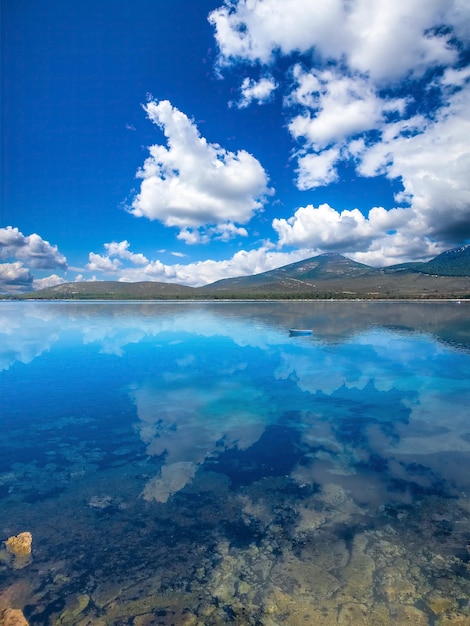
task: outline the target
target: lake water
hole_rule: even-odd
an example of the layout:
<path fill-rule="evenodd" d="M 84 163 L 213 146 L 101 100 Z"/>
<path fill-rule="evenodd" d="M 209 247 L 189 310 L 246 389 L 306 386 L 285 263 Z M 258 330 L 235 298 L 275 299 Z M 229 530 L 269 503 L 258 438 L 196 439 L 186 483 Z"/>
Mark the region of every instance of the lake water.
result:
<path fill-rule="evenodd" d="M 200 625 L 317 626 L 470 624 L 470 309 L 467 303 L 304 302 L 280 303 L 104 303 L 4 302 L 0 304 L 0 541 L 27 531 L 32 534 L 32 555 L 18 556 L 0 545 L 0 609 L 21 608 L 31 625 Z M 313 329 L 312 336 L 289 337 L 292 327 Z"/>

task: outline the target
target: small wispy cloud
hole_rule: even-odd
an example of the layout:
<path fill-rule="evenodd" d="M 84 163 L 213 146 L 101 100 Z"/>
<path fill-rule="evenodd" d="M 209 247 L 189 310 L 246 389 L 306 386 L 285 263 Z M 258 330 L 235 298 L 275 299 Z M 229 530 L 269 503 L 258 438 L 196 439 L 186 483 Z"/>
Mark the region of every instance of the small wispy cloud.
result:
<path fill-rule="evenodd" d="M 259 105 L 264 104 L 270 100 L 274 92 L 278 86 L 277 82 L 271 77 L 264 77 L 257 81 L 248 77 L 243 80 L 241 87 L 241 99 L 237 102 L 229 102 L 229 106 L 235 106 L 240 109 L 246 108 L 253 102 Z"/>

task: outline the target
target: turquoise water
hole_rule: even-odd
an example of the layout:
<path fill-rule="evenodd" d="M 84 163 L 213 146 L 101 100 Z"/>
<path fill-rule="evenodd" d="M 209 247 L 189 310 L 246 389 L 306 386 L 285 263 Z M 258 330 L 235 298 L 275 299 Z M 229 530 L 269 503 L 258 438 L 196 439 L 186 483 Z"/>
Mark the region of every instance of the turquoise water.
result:
<path fill-rule="evenodd" d="M 467 303 L 298 302 L 294 303 L 65 303 L 3 302 L 0 306 L 0 541 L 26 531 L 32 534 L 32 555 L 20 557 L 0 546 L 0 612 L 8 607 L 21 609 L 31 625 L 241 625 L 470 624 L 470 317 Z M 312 328 L 312 336 L 289 337 L 289 328 Z"/>

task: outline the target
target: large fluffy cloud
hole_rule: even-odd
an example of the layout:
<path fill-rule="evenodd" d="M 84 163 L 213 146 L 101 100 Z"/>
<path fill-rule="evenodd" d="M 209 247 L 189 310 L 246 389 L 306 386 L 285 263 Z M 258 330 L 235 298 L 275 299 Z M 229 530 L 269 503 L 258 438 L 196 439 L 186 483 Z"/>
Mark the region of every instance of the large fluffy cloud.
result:
<path fill-rule="evenodd" d="M 289 104 L 298 104 L 304 106 L 304 113 L 293 118 L 289 126 L 290 131 L 295 138 L 305 137 L 311 147 L 319 150 L 333 143 L 340 142 L 347 138 L 382 126 L 387 114 L 402 111 L 406 101 L 402 98 L 383 99 L 379 97 L 369 80 L 358 76 L 351 77 L 330 69 L 322 70 L 313 69 L 306 71 L 298 63 L 293 69 L 293 74 L 296 85 L 288 99 Z"/>
<path fill-rule="evenodd" d="M 313 51 L 324 60 L 345 60 L 352 70 L 370 75 L 374 80 L 389 81 L 404 77 L 411 73 L 416 76 L 424 73 L 428 67 L 452 63 L 456 58 L 456 51 L 452 44 L 454 30 L 461 36 L 470 37 L 461 22 L 468 23 L 469 15 L 468 5 L 460 0 L 409 0 L 405 3 L 391 0 L 357 0 L 351 3 L 340 0 L 319 0 L 313 3 L 302 0 L 226 0 L 224 5 L 211 13 L 208 20 L 215 26 L 215 36 L 219 47 L 221 65 L 239 61 L 266 64 L 272 62 L 276 53 L 289 55 L 295 52 L 305 53 Z"/>
<path fill-rule="evenodd" d="M 37 234 L 26 236 L 15 227 L 0 228 L 0 260 L 6 261 L 0 264 L 0 292 L 13 293 L 27 291 L 33 288 L 40 288 L 42 285 L 41 281 L 49 281 L 49 285 L 56 281 L 62 280 L 54 274 L 47 279 L 39 279 L 39 282 L 35 281 L 31 270 L 67 269 L 67 260 L 59 251 L 56 245 L 52 245 Z"/>
<path fill-rule="evenodd" d="M 57 246 L 52 245 L 37 234 L 33 234 L 26 236 L 21 233 L 18 228 L 8 227 L 0 229 L 0 259 L 16 259 L 29 265 L 30 267 L 40 269 L 56 269 L 54 268 L 66 269 L 67 265 L 66 259 L 58 250 Z"/>
<path fill-rule="evenodd" d="M 395 199 L 404 206 L 398 210 L 388 211 L 372 209 L 367 218 L 357 211 L 339 212 L 330 207 L 311 207 L 299 208 L 291 218 L 286 220 L 274 220 L 273 226 L 278 234 L 280 245 L 304 246 L 309 245 L 331 247 L 347 252 L 356 252 L 361 245 L 364 252 L 380 249 L 385 250 L 381 263 L 395 262 L 403 258 L 411 259 L 417 250 L 417 239 L 422 240 L 420 256 L 428 257 L 436 252 L 435 241 L 439 242 L 441 251 L 470 237 L 470 187 L 468 181 L 470 166 L 470 87 L 466 86 L 448 98 L 448 106 L 439 110 L 432 119 L 420 115 L 384 125 L 379 141 L 369 145 L 362 137 L 340 147 L 336 145 L 317 154 L 307 153 L 298 160 L 298 186 L 303 190 L 336 181 L 337 177 L 336 164 L 341 158 L 342 152 L 346 152 L 356 160 L 358 173 L 367 177 L 384 174 L 391 179 L 400 179 L 404 189 Z M 376 254 L 363 255 L 363 260 L 376 258 Z"/>
<path fill-rule="evenodd" d="M 13 293 L 30 290 L 32 288 L 33 276 L 27 267 L 26 267 L 20 262 L 19 261 L 12 263 L 0 263 L 0 292 Z"/>
<path fill-rule="evenodd" d="M 467 181 L 470 162 L 470 69 L 464 65 L 470 39 L 470 4 L 459 0 L 411 0 L 407 2 L 356 0 L 323 0 L 307 3 L 302 0 L 225 0 L 224 4 L 209 15 L 219 48 L 219 65 L 221 69 L 240 64 L 258 65 L 264 73 L 277 63 L 277 71 L 287 68 L 284 78 L 284 103 L 290 119 L 288 130 L 298 146 L 294 154 L 297 160 L 296 185 L 303 192 L 339 181 L 340 164 L 348 161 L 362 178 L 383 175 L 402 184 L 403 191 L 396 196 L 397 208 L 387 215 L 385 209 L 372 209 L 367 216 L 354 209 L 340 212 L 327 205 L 299 207 L 290 218 L 273 220 L 273 226 L 279 237 L 279 245 L 319 247 L 323 250 L 332 248 L 383 264 L 417 256 L 424 258 L 470 237 L 470 189 Z"/>
<path fill-rule="evenodd" d="M 415 126 L 422 127 L 417 131 L 409 121 L 389 126 L 384 132 L 381 141 L 370 147 L 363 146 L 363 151 L 358 156 L 360 173 L 370 176 L 384 172 L 388 177 L 401 179 L 404 190 L 396 199 L 410 204 L 410 212 L 414 213 L 422 224 L 423 233 L 451 243 L 470 236 L 470 187 L 469 183 L 470 161 L 470 84 L 449 98 L 448 105 L 437 112 L 434 120 L 417 119 Z"/>
<path fill-rule="evenodd" d="M 320 251 L 332 251 L 345 252 L 349 257 L 368 264 L 380 266 L 413 259 L 426 259 L 441 252 L 444 249 L 427 237 L 420 216 L 415 214 L 411 209 L 401 208 L 387 211 L 381 207 L 373 207 L 365 217 L 358 209 L 338 211 L 325 203 L 317 207 L 310 205 L 299 208 L 289 219 L 274 219 L 273 228 L 277 232 L 280 246 L 291 246 Z"/>
<path fill-rule="evenodd" d="M 159 221 L 165 225 L 179 228 L 188 243 L 207 240 L 208 232 L 212 232 L 217 237 L 221 232 L 224 239 L 230 234 L 242 234 L 233 225 L 246 224 L 263 205 L 266 194 L 270 193 L 267 174 L 256 158 L 242 149 L 235 153 L 226 150 L 217 144 L 210 143 L 201 136 L 195 124 L 188 117 L 166 101 L 149 101 L 145 107 L 149 119 L 162 130 L 167 140 L 167 146 L 155 144 L 149 148 L 150 155 L 137 175 L 142 179 L 140 191 L 133 201 L 130 212 L 137 216 Z M 216 226 L 215 230 L 209 231 L 208 228 Z"/>

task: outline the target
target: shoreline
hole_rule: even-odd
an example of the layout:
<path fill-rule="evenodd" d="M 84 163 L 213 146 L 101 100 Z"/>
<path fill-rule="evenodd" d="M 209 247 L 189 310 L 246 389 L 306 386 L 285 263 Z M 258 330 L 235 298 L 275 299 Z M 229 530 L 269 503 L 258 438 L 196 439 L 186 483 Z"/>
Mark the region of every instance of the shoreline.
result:
<path fill-rule="evenodd" d="M 422 297 L 370 298 L 363 297 L 349 298 L 199 298 L 153 298 L 149 299 L 145 298 L 126 298 L 122 299 L 118 298 L 40 298 L 6 297 L 0 296 L 0 302 L 45 302 L 49 303 L 58 302 L 76 303 L 80 302 L 115 303 L 173 303 L 171 304 L 180 303 L 184 304 L 191 303 L 241 303 L 245 302 L 252 303 L 266 303 L 323 302 L 380 302 L 384 303 L 411 302 L 453 303 L 458 304 L 470 302 L 470 298 L 448 297 L 438 297 L 434 298 Z"/>

